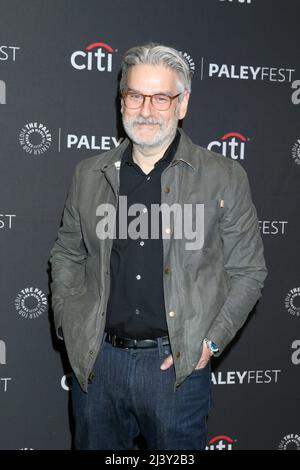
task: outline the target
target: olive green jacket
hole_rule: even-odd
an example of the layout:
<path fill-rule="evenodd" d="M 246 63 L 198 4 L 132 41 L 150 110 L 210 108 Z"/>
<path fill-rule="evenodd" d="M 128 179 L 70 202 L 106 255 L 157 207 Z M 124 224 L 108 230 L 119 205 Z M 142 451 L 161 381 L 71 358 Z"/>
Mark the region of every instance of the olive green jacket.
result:
<path fill-rule="evenodd" d="M 192 372 L 201 357 L 203 338 L 209 338 L 219 346 L 220 354 L 242 326 L 260 296 L 267 273 L 256 211 L 252 201 L 247 175 L 241 165 L 237 162 L 196 145 L 180 129 L 181 137 L 174 159 L 161 174 L 161 203 L 171 204 L 204 204 L 204 242 L 200 249 L 186 250 L 187 239 L 171 237 L 175 228 L 172 220 L 168 231 L 169 237 L 163 239 L 164 280 L 163 284 L 167 322 L 176 375 L 176 388 Z M 110 287 L 110 257 L 113 238 L 99 239 L 96 231 L 98 222 L 97 207 L 101 204 L 108 203 L 116 207 L 118 199 L 120 160 L 129 141 L 125 139 L 119 147 L 102 154 L 83 160 L 77 165 L 65 206 L 62 223 L 50 259 L 52 267 L 52 303 L 57 334 L 64 339 L 70 363 L 83 391 L 88 391 L 88 380 L 103 338 Z M 196 210 L 191 213 L 196 218 Z"/>

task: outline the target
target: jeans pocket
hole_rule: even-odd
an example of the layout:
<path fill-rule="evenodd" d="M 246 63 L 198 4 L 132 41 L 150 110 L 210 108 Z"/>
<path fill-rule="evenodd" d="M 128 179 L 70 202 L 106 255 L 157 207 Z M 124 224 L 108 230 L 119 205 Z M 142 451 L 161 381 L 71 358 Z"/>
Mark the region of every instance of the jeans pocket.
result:
<path fill-rule="evenodd" d="M 206 374 L 210 372 L 211 368 L 210 360 L 209 360 L 206 365 L 205 367 L 201 368 L 194 369 L 191 375 L 197 376 L 198 375 L 202 375 Z"/>

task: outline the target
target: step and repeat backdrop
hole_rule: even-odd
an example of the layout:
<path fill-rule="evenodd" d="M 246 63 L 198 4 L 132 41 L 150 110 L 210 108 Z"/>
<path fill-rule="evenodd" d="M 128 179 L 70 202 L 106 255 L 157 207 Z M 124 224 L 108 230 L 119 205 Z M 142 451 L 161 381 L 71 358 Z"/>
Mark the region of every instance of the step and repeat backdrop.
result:
<path fill-rule="evenodd" d="M 73 424 L 70 409 L 70 369 L 63 344 L 54 337 L 49 289 L 49 254 L 57 235 L 65 200 L 75 165 L 81 160 L 118 146 L 124 136 L 120 122 L 117 96 L 119 71 L 123 53 L 130 47 L 151 40 L 175 47 L 183 53 L 194 73 L 189 112 L 182 126 L 195 143 L 239 162 L 247 171 L 259 219 L 269 273 L 262 296 L 244 327 L 222 357 L 214 360 L 212 374 L 214 405 L 209 421 L 208 450 L 226 450 L 263 449 L 300 450 L 299 374 L 300 370 L 300 262 L 299 252 L 300 110 L 299 0 L 153 0 L 149 2 L 138 0 L 0 0 L 0 352 L 0 449 L 71 449 Z"/>

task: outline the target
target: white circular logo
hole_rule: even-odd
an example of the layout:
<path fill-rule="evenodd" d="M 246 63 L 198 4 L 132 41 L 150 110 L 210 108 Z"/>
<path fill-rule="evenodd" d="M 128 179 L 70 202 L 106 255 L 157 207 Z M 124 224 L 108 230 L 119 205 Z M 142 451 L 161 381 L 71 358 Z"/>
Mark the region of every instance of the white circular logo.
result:
<path fill-rule="evenodd" d="M 19 135 L 19 142 L 22 147 L 28 154 L 33 155 L 40 155 L 46 152 L 49 148 L 52 142 L 52 137 L 50 132 L 43 123 L 32 122 L 25 125 L 22 129 Z"/>
<path fill-rule="evenodd" d="M 22 318 L 31 319 L 35 319 L 39 317 L 47 308 L 47 297 L 40 289 L 32 287 L 28 287 L 21 290 L 18 294 L 15 300 L 15 308 L 18 313 Z"/>
<path fill-rule="evenodd" d="M 278 447 L 279 450 L 300 450 L 300 436 L 297 434 L 292 434 L 285 436 L 281 441 Z"/>
<path fill-rule="evenodd" d="M 193 75 L 195 71 L 195 63 L 191 56 L 186 52 L 182 52 L 180 51 L 181 54 L 188 64 L 191 72 Z"/>
<path fill-rule="evenodd" d="M 67 373 L 69 374 L 64 375 L 61 380 L 61 386 L 63 390 L 68 391 L 72 390 L 72 373 Z"/>
<path fill-rule="evenodd" d="M 290 314 L 291 314 L 298 317 L 300 316 L 300 305 L 295 305 L 297 304 L 295 303 L 296 299 L 300 304 L 300 287 L 295 288 L 291 289 L 285 298 L 285 306 Z"/>
<path fill-rule="evenodd" d="M 300 165 L 300 140 L 299 138 L 293 146 L 292 149 L 292 156 L 295 162 L 296 163 Z"/>

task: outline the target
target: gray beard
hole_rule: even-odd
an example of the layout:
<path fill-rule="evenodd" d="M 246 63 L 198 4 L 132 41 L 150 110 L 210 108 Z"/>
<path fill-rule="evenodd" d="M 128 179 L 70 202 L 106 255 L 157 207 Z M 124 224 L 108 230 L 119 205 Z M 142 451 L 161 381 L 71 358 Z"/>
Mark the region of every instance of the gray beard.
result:
<path fill-rule="evenodd" d="M 133 143 L 138 146 L 142 148 L 152 148 L 159 147 L 163 144 L 167 142 L 171 142 L 175 136 L 177 130 L 178 124 L 178 119 L 174 118 L 173 122 L 170 128 L 166 128 L 164 122 L 158 119 L 152 118 L 142 118 L 142 117 L 131 119 L 133 120 L 127 120 L 122 117 L 123 125 L 126 133 Z M 151 140 L 146 141 L 141 139 L 138 139 L 134 130 L 134 124 L 136 123 L 159 124 L 160 128 L 155 137 Z"/>

